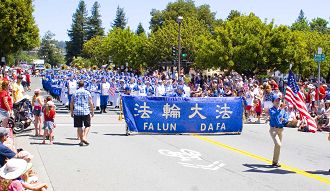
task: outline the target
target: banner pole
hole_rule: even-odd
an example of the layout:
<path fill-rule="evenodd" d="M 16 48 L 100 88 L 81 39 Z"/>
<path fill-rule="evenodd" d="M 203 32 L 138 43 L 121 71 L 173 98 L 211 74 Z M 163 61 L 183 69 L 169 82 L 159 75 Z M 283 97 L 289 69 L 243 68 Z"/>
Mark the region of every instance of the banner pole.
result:
<path fill-rule="evenodd" d="M 119 108 L 120 108 L 118 120 L 121 121 L 122 121 L 123 117 L 122 115 L 123 111 L 122 104 L 122 97 L 120 94 L 120 103 Z"/>

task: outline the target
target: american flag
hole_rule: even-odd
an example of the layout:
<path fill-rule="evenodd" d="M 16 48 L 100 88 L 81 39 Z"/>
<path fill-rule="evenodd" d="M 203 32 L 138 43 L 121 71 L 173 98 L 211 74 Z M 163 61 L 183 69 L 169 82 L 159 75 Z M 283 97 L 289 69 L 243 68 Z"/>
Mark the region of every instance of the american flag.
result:
<path fill-rule="evenodd" d="M 301 117 L 301 119 L 305 118 L 307 121 L 308 126 L 309 128 L 309 132 L 311 132 L 315 133 L 317 130 L 317 125 L 315 121 L 308 112 L 306 105 L 304 100 L 305 100 L 303 95 L 300 91 L 295 79 L 294 73 L 290 70 L 289 72 L 288 83 L 286 90 L 285 100 L 290 103 L 297 108 Z"/>
<path fill-rule="evenodd" d="M 112 86 L 110 87 L 108 92 L 110 96 L 115 96 L 116 88 L 115 86 Z"/>

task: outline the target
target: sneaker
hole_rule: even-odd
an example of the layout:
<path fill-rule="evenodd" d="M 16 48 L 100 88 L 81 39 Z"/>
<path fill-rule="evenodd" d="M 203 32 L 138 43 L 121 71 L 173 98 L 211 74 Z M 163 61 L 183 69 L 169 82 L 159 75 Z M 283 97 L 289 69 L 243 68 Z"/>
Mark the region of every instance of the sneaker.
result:
<path fill-rule="evenodd" d="M 83 142 L 81 142 L 80 141 L 79 146 L 83 146 Z"/>

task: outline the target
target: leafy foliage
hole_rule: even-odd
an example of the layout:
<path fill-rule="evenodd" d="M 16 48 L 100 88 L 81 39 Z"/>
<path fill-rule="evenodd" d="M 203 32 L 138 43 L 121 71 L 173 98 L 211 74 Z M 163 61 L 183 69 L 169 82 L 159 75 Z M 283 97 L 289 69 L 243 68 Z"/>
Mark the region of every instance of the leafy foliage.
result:
<path fill-rule="evenodd" d="M 0 4 L 0 57 L 7 56 L 15 53 L 21 50 L 30 50 L 38 46 L 40 42 L 39 39 L 39 30 L 35 22 L 34 18 L 32 14 L 34 10 L 32 4 L 32 0 L 2 0 Z"/>
<path fill-rule="evenodd" d="M 43 37 L 42 39 L 41 46 L 38 52 L 39 57 L 44 59 L 46 64 L 47 63 L 49 64 L 53 67 L 58 66 L 65 63 L 64 57 L 59 46 L 58 47 L 58 42 L 54 39 L 55 35 L 49 31 L 47 31 Z"/>

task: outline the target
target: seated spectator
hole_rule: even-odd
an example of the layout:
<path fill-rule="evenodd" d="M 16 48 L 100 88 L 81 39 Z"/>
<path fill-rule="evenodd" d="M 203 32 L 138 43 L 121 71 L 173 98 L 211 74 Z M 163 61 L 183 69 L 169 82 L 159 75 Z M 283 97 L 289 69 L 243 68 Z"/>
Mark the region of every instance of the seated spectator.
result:
<path fill-rule="evenodd" d="M 24 173 L 21 177 L 21 182 L 24 189 L 34 191 L 43 191 L 47 190 L 48 186 L 48 185 L 44 183 L 40 183 L 38 182 L 38 178 L 32 170 L 32 163 L 28 163 L 27 167 Z"/>
<path fill-rule="evenodd" d="M 294 106 L 290 104 L 288 108 L 288 122 L 287 127 L 291 127 L 295 128 L 299 126 L 300 123 L 298 119 L 297 118 L 296 111 L 294 110 Z"/>
<path fill-rule="evenodd" d="M 318 121 L 318 130 L 320 131 L 325 130 L 330 128 L 330 100 L 326 100 L 325 102 L 325 106 L 322 112 L 320 113 L 323 113 L 319 116 Z"/>
<path fill-rule="evenodd" d="M 15 157 L 16 153 L 6 146 L 3 143 L 7 140 L 8 136 L 9 133 L 7 129 L 3 127 L 0 127 L 0 167 L 2 167 L 5 163 L 7 159 L 11 159 L 11 158 Z"/>
<path fill-rule="evenodd" d="M 0 170 L 0 186 L 1 184 L 0 190 L 3 191 L 24 191 L 23 185 L 22 185 L 20 177 L 23 175 L 27 168 L 28 164 L 25 160 L 21 159 L 11 159 L 7 161 L 7 162 Z"/>

